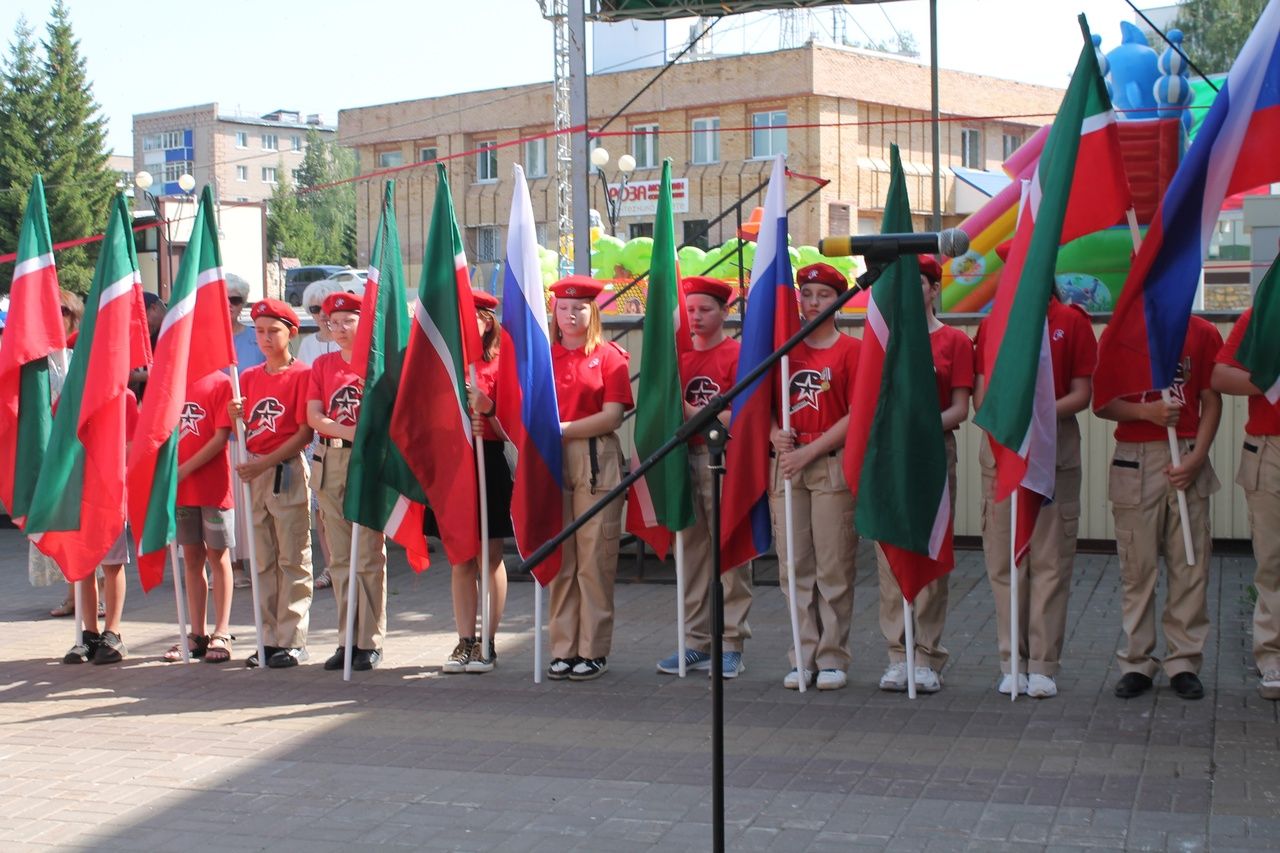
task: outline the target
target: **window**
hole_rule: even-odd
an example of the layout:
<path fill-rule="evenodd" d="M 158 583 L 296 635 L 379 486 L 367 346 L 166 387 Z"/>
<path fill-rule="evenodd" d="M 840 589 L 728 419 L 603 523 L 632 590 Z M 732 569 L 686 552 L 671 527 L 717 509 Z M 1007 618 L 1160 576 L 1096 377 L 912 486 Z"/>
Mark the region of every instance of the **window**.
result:
<path fill-rule="evenodd" d="M 163 175 L 163 179 L 165 183 L 176 183 L 183 174 L 193 174 L 193 164 L 189 161 L 173 161 L 164 164 Z"/>
<path fill-rule="evenodd" d="M 752 150 L 751 157 L 755 159 L 768 158 L 787 153 L 787 112 L 783 110 L 752 114 Z"/>
<path fill-rule="evenodd" d="M 691 159 L 694 164 L 711 164 L 718 163 L 720 159 L 720 118 L 695 118 L 692 123 L 692 154 Z"/>
<path fill-rule="evenodd" d="M 261 167 L 261 179 L 263 183 L 272 184 L 277 184 L 277 171 L 276 167 Z"/>
<path fill-rule="evenodd" d="M 705 219 L 695 219 L 683 221 L 683 245 L 695 246 L 705 251 L 709 249 L 709 241 L 708 237 L 709 221 Z"/>
<path fill-rule="evenodd" d="M 477 143 L 476 176 L 476 182 L 491 182 L 498 180 L 498 170 L 496 146 L 496 140 L 485 140 Z"/>
<path fill-rule="evenodd" d="M 150 134 L 143 137 L 143 151 L 156 150 L 161 148 L 161 134 Z"/>
<path fill-rule="evenodd" d="M 535 223 L 535 234 L 537 245 L 550 248 L 548 241 L 548 224 L 544 222 L 542 223 Z"/>
<path fill-rule="evenodd" d="M 983 156 L 981 131 L 977 129 L 965 128 L 961 130 L 961 152 L 962 166 L 974 169 L 983 169 L 985 165 L 985 157 Z"/>
<path fill-rule="evenodd" d="M 248 166 L 236 166 L 236 180 L 243 182 L 248 180 Z"/>
<path fill-rule="evenodd" d="M 438 159 L 438 150 L 436 146 L 425 146 L 419 148 L 418 157 L 418 162 L 430 162 Z"/>
<path fill-rule="evenodd" d="M 404 164 L 404 157 L 401 151 L 390 151 L 380 152 L 377 157 L 378 168 L 391 168 L 400 166 Z"/>
<path fill-rule="evenodd" d="M 484 226 L 476 228 L 476 260 L 481 263 L 498 261 L 502 258 L 501 236 L 500 229 L 496 226 Z"/>
<path fill-rule="evenodd" d="M 547 177 L 547 138 L 543 138 L 528 141 L 524 143 L 524 164 L 526 177 L 531 178 Z"/>
<path fill-rule="evenodd" d="M 631 152 L 636 161 L 636 168 L 652 168 L 659 165 L 658 124 L 647 124 L 632 126 Z"/>
<path fill-rule="evenodd" d="M 235 132 L 235 147 L 239 149 L 248 149 L 248 132 L 242 131 Z"/>
<path fill-rule="evenodd" d="M 300 177 L 302 170 L 301 168 L 295 168 L 290 170 L 291 179 L 295 186 L 300 185 Z"/>
<path fill-rule="evenodd" d="M 297 152 L 301 152 L 303 149 L 303 137 L 298 135 L 292 135 L 290 138 L 292 151 Z"/>
<path fill-rule="evenodd" d="M 274 134 L 264 134 L 261 135 L 261 146 L 263 150 L 269 150 L 273 151 L 278 150 L 278 135 Z"/>
<path fill-rule="evenodd" d="M 1006 134 L 1002 135 L 1002 153 L 1003 159 L 1007 160 L 1023 143 L 1023 139 L 1021 135 L 1015 134 Z"/>
<path fill-rule="evenodd" d="M 634 239 L 640 237 L 647 237 L 652 238 L 654 229 L 652 222 L 642 222 L 638 223 L 631 223 L 629 226 L 629 239 Z"/>
<path fill-rule="evenodd" d="M 248 202 L 251 200 L 245 196 L 239 196 L 234 201 L 241 202 Z"/>
<path fill-rule="evenodd" d="M 184 140 L 185 134 L 183 130 L 166 131 L 161 134 L 161 148 L 167 150 L 180 148 L 184 147 Z"/>

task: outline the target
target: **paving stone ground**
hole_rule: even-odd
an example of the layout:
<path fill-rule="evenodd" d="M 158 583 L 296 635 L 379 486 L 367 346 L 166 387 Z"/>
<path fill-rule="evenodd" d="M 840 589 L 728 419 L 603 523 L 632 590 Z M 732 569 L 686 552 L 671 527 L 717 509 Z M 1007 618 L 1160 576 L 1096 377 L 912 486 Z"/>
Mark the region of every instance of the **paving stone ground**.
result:
<path fill-rule="evenodd" d="M 673 586 L 660 583 L 620 583 L 616 637 L 608 675 L 593 683 L 532 683 L 532 586 L 514 581 L 499 640 L 500 668 L 488 675 L 441 676 L 438 666 L 454 643 L 446 566 L 415 577 L 393 553 L 386 663 L 348 683 L 319 665 L 335 644 L 336 603 L 327 591 L 313 605 L 311 662 L 289 671 L 248 671 L 239 664 L 252 645 L 248 591 L 237 591 L 232 629 L 241 637 L 232 666 L 164 664 L 159 657 L 173 640 L 173 590 L 168 584 L 146 595 L 131 581 L 124 633 L 131 657 L 120 667 L 68 666 L 55 662 L 71 643 L 71 620 L 43 617 L 62 592 L 27 585 L 24 539 L 3 529 L 0 548 L 0 849 L 178 850 L 201 844 L 217 850 L 342 851 L 383 845 L 427 851 L 702 851 L 710 849 L 710 694 L 706 677 L 675 678 L 654 673 L 654 662 L 674 648 Z M 1211 634 L 1203 674 L 1209 696 L 1197 703 L 1178 700 L 1162 677 L 1154 694 L 1126 702 L 1112 697 L 1119 618 L 1118 570 L 1114 556 L 1081 556 L 1073 583 L 1066 662 L 1057 699 L 1009 701 L 994 690 L 998 669 L 993 610 L 979 552 L 964 552 L 954 575 L 946 643 L 952 653 L 942 693 L 913 700 L 875 689 L 885 658 L 876 622 L 875 566 L 864 544 L 860 555 L 849 688 L 801 695 L 781 688 L 789 630 L 777 586 L 758 588 L 744 675 L 726 686 L 727 839 L 738 851 L 957 850 L 1274 850 L 1280 848 L 1280 732 L 1276 704 L 1258 699 L 1248 653 L 1250 558 L 1214 557 L 1210 571 Z"/>

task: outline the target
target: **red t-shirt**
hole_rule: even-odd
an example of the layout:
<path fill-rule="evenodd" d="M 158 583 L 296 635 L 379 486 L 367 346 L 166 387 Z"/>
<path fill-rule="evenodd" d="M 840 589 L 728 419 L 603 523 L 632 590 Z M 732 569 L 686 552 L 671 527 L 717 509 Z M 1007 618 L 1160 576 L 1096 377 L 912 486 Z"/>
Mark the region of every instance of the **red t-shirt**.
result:
<path fill-rule="evenodd" d="M 498 368 L 499 362 L 497 355 L 490 361 L 481 360 L 475 363 L 476 371 L 476 381 L 478 390 L 495 402 L 493 404 L 496 408 Z M 501 439 L 495 428 L 493 418 L 485 418 L 482 439 L 488 441 L 497 441 Z"/>
<path fill-rule="evenodd" d="M 1245 426 L 1245 432 L 1250 435 L 1259 436 L 1280 435 L 1280 401 L 1273 405 L 1260 393 L 1248 397 L 1248 420 Z M 1216 357 L 1216 361 L 1238 369 L 1245 369 L 1236 359 L 1236 355 L 1250 322 L 1252 310 L 1251 308 L 1244 312 L 1234 325 L 1224 345 Z"/>
<path fill-rule="evenodd" d="M 933 359 L 940 411 L 945 410 L 951 406 L 953 391 L 958 388 L 973 390 L 975 376 L 973 344 L 965 333 L 954 327 L 944 325 L 930 332 L 930 341 Z"/>
<path fill-rule="evenodd" d="M 835 344 L 825 349 L 813 348 L 802 342 L 790 352 L 791 381 L 788 395 L 791 409 L 791 426 L 801 444 L 811 443 L 850 411 L 860 345 L 860 340 L 838 333 Z"/>
<path fill-rule="evenodd" d="M 1050 299 L 1047 315 L 1056 399 L 1062 399 L 1069 391 L 1072 378 L 1092 377 L 1097 363 L 1097 342 L 1092 327 L 1092 322 L 1086 311 L 1078 306 L 1064 304 L 1054 297 Z M 984 332 L 988 322 L 985 318 L 979 326 L 975 341 L 975 371 L 977 375 L 984 375 Z"/>
<path fill-rule="evenodd" d="M 552 345 L 553 369 L 555 376 L 559 415 L 562 422 L 570 422 L 601 412 L 605 403 L 613 402 L 622 403 L 626 410 L 634 407 L 629 374 L 629 355 L 613 342 L 601 342 L 589 356 L 582 348 L 569 350 L 557 342 Z"/>
<path fill-rule="evenodd" d="M 729 389 L 734 383 L 740 348 L 740 341 L 727 337 L 709 350 L 692 350 L 682 354 L 680 358 L 680 372 L 684 402 L 692 406 L 702 406 L 715 396 Z M 705 440 L 701 435 L 691 438 L 690 445 L 705 445 Z"/>
<path fill-rule="evenodd" d="M 187 388 L 187 397 L 181 413 L 179 428 L 178 463 L 185 463 L 209 442 L 220 428 L 232 428 L 232 423 L 227 408 L 232 396 L 232 387 L 228 375 L 217 372 L 203 377 Z M 225 444 L 223 451 L 178 482 L 176 503 L 180 506 L 207 506 L 227 509 L 233 506 L 228 452 Z"/>
<path fill-rule="evenodd" d="M 363 389 L 363 379 L 352 370 L 350 363 L 344 360 L 340 352 L 322 354 L 311 364 L 306 401 L 317 401 L 321 403 L 323 414 L 340 425 L 353 427 L 357 424 Z"/>
<path fill-rule="evenodd" d="M 296 358 L 287 368 L 276 374 L 267 373 L 265 364 L 252 367 L 241 374 L 241 389 L 244 400 L 247 451 L 259 455 L 266 455 L 277 449 L 306 424 L 306 405 L 310 368 Z"/>
<path fill-rule="evenodd" d="M 125 428 L 126 441 L 131 441 L 133 437 L 137 424 L 139 415 L 139 403 L 136 395 L 131 389 L 125 388 L 125 395 L 126 400 L 125 407 L 125 417 L 126 421 Z"/>
<path fill-rule="evenodd" d="M 1200 422 L 1200 393 L 1209 387 L 1214 362 L 1223 342 L 1220 334 L 1212 324 L 1200 317 L 1192 315 L 1190 319 L 1181 358 L 1171 391 L 1172 399 L 1184 403 L 1176 428 L 1177 435 L 1182 438 L 1194 438 Z M 1145 421 L 1125 421 L 1119 423 L 1115 431 L 1116 441 L 1141 442 L 1167 440 L 1167 429 Z M 1131 402 L 1146 402 L 1161 399 L 1161 393 L 1158 389 L 1122 398 Z"/>

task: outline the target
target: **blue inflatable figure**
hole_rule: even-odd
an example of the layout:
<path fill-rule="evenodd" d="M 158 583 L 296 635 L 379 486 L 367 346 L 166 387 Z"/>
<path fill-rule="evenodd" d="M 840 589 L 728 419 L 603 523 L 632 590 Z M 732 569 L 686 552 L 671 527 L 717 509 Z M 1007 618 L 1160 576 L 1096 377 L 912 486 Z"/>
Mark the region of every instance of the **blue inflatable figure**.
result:
<path fill-rule="evenodd" d="M 1167 37 L 1177 48 L 1169 47 L 1159 56 L 1158 67 L 1162 75 L 1157 80 L 1154 86 L 1153 93 L 1160 107 L 1159 114 L 1161 118 L 1179 117 L 1185 132 L 1189 131 L 1192 124 L 1192 115 L 1186 108 L 1194 98 L 1189 82 L 1189 65 L 1181 49 L 1183 35 L 1180 30 L 1173 29 L 1168 32 Z"/>
<path fill-rule="evenodd" d="M 1156 52 L 1149 46 L 1145 37 L 1140 29 L 1127 21 L 1121 21 L 1122 44 L 1106 54 L 1109 65 L 1112 85 L 1111 90 L 1114 107 L 1121 113 L 1124 119 L 1156 118 L 1157 103 L 1154 92 L 1155 83 L 1161 75 Z"/>

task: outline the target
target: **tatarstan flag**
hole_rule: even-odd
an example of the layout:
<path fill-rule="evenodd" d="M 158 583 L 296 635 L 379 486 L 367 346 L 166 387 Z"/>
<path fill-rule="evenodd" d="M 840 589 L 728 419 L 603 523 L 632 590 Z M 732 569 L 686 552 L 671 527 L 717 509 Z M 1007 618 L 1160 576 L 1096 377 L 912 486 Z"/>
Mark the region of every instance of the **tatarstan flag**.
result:
<path fill-rule="evenodd" d="M 424 571 L 431 562 L 423 531 L 425 497 L 401 454 L 389 437 L 389 428 L 403 371 L 408 337 L 408 318 L 398 231 L 394 209 L 394 181 L 387 181 L 380 221 L 372 249 L 359 323 L 353 348 L 352 369 L 365 380 L 353 448 L 349 462 L 343 514 L 350 521 L 384 533 L 405 548 L 410 566 L 416 571 Z"/>
<path fill-rule="evenodd" d="M 663 163 L 655 223 L 645 319 L 643 327 L 641 371 L 636 401 L 635 459 L 637 463 L 652 454 L 680 428 L 684 420 L 682 387 L 679 369 L 680 353 L 689 351 L 691 345 L 676 252 L 671 197 L 671 171 L 669 159 Z M 687 447 L 682 445 L 669 453 L 634 484 L 628 498 L 627 529 L 645 541 L 664 559 L 672 541 L 672 534 L 693 525 L 692 487 Z"/>
<path fill-rule="evenodd" d="M 42 179 L 38 174 L 34 179 L 20 233 L 6 328 L 0 352 L 0 504 L 18 525 L 23 526 L 54 421 L 47 358 L 66 349 L 60 298 Z"/>
<path fill-rule="evenodd" d="M 1273 405 L 1280 401 L 1280 257 L 1270 267 L 1255 292 L 1251 318 L 1236 355 L 1236 361 L 1249 372 L 1252 384 L 1262 391 L 1267 400 Z"/>
<path fill-rule="evenodd" d="M 154 588 L 163 578 L 165 550 L 176 534 L 175 508 L 177 485 L 179 422 L 190 384 L 235 362 L 226 291 L 211 187 L 204 187 L 189 242 L 182 257 L 155 348 L 154 359 L 128 455 L 127 478 L 128 517 L 137 548 L 139 575 L 144 591 Z"/>
<path fill-rule="evenodd" d="M 444 166 L 437 163 L 437 189 L 426 246 L 415 317 L 390 426 L 390 434 L 434 510 L 449 563 L 457 565 L 475 558 L 480 550 L 475 448 L 466 391 L 467 367 L 480 358 L 481 348 L 467 266 Z"/>
<path fill-rule="evenodd" d="M 69 582 L 89 577 L 122 532 L 125 520 L 125 458 L 128 376 L 132 368 L 145 366 L 151 359 L 129 211 L 122 193 L 114 198 L 75 350 L 54 419 L 49 445 L 38 476 L 27 518 L 26 532 L 39 549 L 58 563 Z"/>
<path fill-rule="evenodd" d="M 917 257 L 906 254 L 889 266 L 874 284 L 867 304 L 866 325 L 858 366 L 844 456 L 844 472 L 856 503 L 855 522 L 860 534 L 880 543 L 905 599 L 911 602 L 926 585 L 954 568 L 947 459 L 939 413 L 933 362 Z M 887 233 L 911 231 L 911 212 L 898 147 L 891 145 L 890 184 L 881 231 Z"/>

